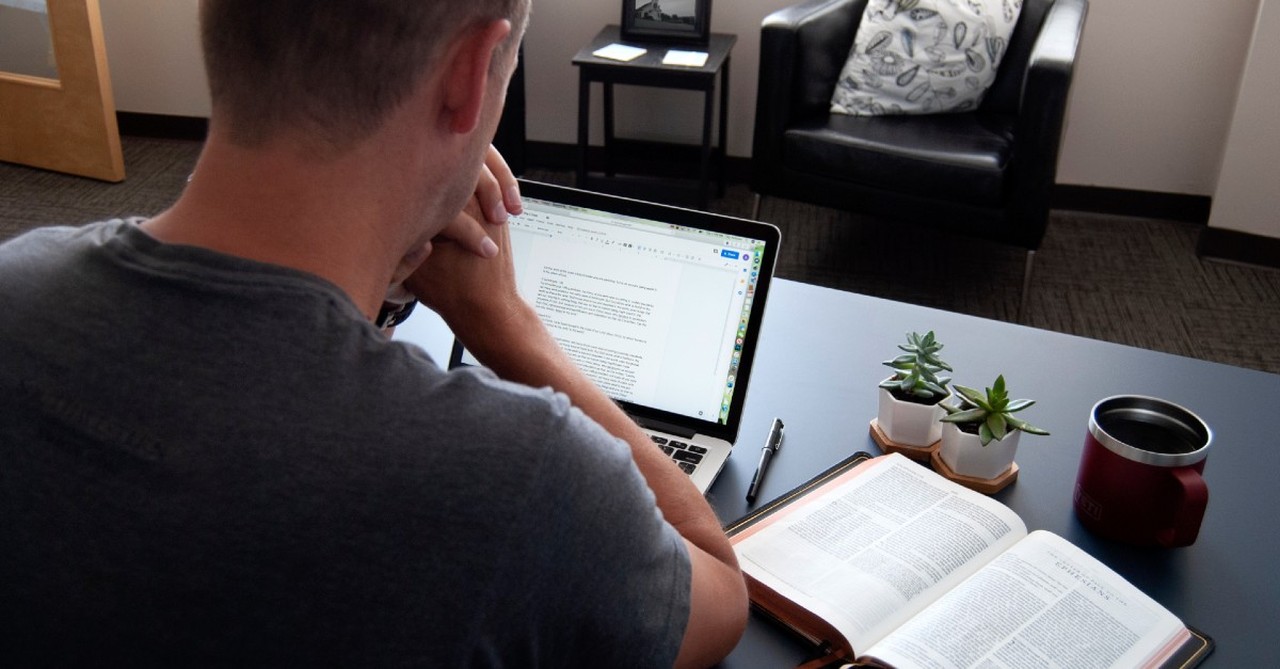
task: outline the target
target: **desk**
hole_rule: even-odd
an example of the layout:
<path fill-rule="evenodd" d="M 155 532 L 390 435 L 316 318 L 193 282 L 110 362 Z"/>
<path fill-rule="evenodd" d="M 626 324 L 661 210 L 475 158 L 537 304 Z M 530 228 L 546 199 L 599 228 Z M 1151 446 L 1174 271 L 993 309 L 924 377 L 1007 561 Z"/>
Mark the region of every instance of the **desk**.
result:
<path fill-rule="evenodd" d="M 707 496 L 722 521 L 730 522 L 748 511 L 744 496 L 770 422 L 776 415 L 787 423 L 785 440 L 762 486 L 761 503 L 799 484 L 855 450 L 879 452 L 867 431 L 876 410 L 876 383 L 886 375 L 880 361 L 891 357 L 906 332 L 936 330 L 960 384 L 986 386 L 1002 371 L 1013 394 L 1038 400 L 1025 417 L 1053 434 L 1022 439 L 1017 458 L 1021 471 L 1018 481 L 995 497 L 1018 512 L 1030 529 L 1050 529 L 1094 555 L 1187 622 L 1214 637 L 1218 645 L 1206 667 L 1280 666 L 1280 651 L 1272 637 L 1280 612 L 1280 578 L 1275 575 L 1280 553 L 1280 529 L 1265 529 L 1280 510 L 1280 438 L 1274 398 L 1280 397 L 1279 376 L 780 280 L 772 285 L 738 447 Z M 1155 394 L 1199 412 L 1216 433 L 1205 471 L 1211 497 L 1197 544 L 1181 549 L 1133 548 L 1094 538 L 1074 519 L 1071 495 L 1090 408 L 1101 397 L 1122 393 Z M 793 667 L 806 657 L 807 646 L 754 613 L 744 638 L 722 667 Z M 447 361 L 449 334 L 428 333 L 429 312 L 402 325 L 398 337 L 425 342 L 437 360 Z"/>
<path fill-rule="evenodd" d="M 705 209 L 709 199 L 709 181 L 712 152 L 711 140 L 715 82 L 718 73 L 720 80 L 720 94 L 718 139 L 715 151 L 718 163 L 718 188 L 722 195 L 724 190 L 724 163 L 731 50 L 736 41 L 736 35 L 712 33 L 708 45 L 687 47 L 675 45 L 630 43 L 646 48 L 647 52 L 634 60 L 625 62 L 595 57 L 592 52 L 620 40 L 620 29 L 616 24 L 606 27 L 572 59 L 572 63 L 579 68 L 578 154 L 577 187 L 586 189 L 591 82 L 601 82 L 603 87 L 606 176 L 613 177 L 614 111 L 613 84 L 696 90 L 704 92 L 704 106 L 699 178 L 698 206 Z M 708 52 L 707 62 L 701 67 L 664 66 L 661 61 L 669 48 Z"/>

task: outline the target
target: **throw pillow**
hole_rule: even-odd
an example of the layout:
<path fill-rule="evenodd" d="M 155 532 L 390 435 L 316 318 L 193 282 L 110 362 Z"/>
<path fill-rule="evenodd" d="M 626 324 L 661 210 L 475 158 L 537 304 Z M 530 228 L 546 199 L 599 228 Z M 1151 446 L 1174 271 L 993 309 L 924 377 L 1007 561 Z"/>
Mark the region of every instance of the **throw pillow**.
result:
<path fill-rule="evenodd" d="M 860 116 L 960 112 L 976 109 L 995 77 L 1022 6 L 1022 0 L 870 0 L 832 97 L 831 112 Z"/>

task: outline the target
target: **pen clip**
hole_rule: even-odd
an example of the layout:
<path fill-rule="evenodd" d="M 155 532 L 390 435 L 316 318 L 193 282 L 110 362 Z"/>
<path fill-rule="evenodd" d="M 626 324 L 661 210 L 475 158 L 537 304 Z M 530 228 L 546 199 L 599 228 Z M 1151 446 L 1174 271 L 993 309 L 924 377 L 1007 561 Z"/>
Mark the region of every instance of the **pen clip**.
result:
<path fill-rule="evenodd" d="M 780 448 L 785 427 L 780 419 L 775 418 L 771 426 L 769 434 L 766 443 L 766 447 L 775 452 Z"/>

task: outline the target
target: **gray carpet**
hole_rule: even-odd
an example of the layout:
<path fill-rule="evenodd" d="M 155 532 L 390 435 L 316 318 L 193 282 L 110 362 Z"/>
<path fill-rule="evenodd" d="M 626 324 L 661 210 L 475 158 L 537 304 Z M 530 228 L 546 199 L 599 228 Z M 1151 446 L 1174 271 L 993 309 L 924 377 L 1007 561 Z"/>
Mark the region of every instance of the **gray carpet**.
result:
<path fill-rule="evenodd" d="M 1057 210 L 1036 259 L 1025 325 L 1277 373 L 1280 367 L 1280 271 L 1200 260 L 1194 252 L 1201 225 Z M 760 217 L 781 227 L 784 241 L 777 272 L 779 277 L 1000 320 L 1013 320 L 1018 303 L 1025 254 L 1019 249 L 880 221 L 782 199 L 766 198 Z M 153 214 L 165 208 L 179 193 L 200 149 L 197 142 L 127 138 L 123 142 L 128 179 L 120 184 L 105 184 L 0 162 L 0 241 L 37 225 L 86 222 L 109 217 Z M 745 185 L 731 185 L 725 197 L 713 203 L 715 211 L 748 217 L 753 197 Z M 569 171 L 532 170 L 529 176 L 562 184 L 572 181 Z"/>

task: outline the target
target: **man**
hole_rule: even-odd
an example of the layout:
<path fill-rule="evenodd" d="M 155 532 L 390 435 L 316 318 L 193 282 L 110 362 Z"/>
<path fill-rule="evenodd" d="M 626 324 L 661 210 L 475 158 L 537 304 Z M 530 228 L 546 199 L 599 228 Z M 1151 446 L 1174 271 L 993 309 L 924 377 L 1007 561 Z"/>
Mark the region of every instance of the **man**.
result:
<path fill-rule="evenodd" d="M 504 217 L 520 210 L 514 180 L 490 145 L 528 10 L 527 0 L 202 0 L 202 36 L 214 107 L 207 142 L 189 186 L 172 208 L 151 219 L 36 231 L 0 248 L 0 397 L 0 502 L 0 664 L 140 665 L 691 666 L 713 664 L 733 647 L 745 624 L 746 598 L 734 556 L 705 500 L 642 432 L 570 363 L 514 288 Z M 493 372 L 443 372 L 418 349 L 391 341 L 378 326 L 386 297 L 402 283 L 439 314 Z"/>

